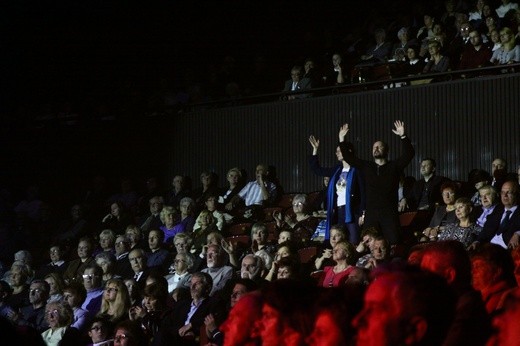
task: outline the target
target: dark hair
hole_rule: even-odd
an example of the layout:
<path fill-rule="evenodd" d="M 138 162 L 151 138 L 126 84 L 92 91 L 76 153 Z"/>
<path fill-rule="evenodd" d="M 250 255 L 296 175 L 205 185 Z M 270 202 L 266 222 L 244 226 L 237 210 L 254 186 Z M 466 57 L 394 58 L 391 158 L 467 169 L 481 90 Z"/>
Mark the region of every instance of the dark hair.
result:
<path fill-rule="evenodd" d="M 436 162 L 433 158 L 427 157 L 425 159 L 424 157 L 421 161 L 421 163 L 425 161 L 430 161 L 435 169 L 436 165 Z"/>
<path fill-rule="evenodd" d="M 496 268 L 501 270 L 500 276 L 497 278 L 501 281 L 505 281 L 512 286 L 516 286 L 516 280 L 514 274 L 514 270 L 515 266 L 511 255 L 509 251 L 505 249 L 498 245 L 490 243 L 485 243 L 479 248 L 471 255 L 471 259 L 481 259 L 492 266 Z"/>
<path fill-rule="evenodd" d="M 87 293 L 85 288 L 84 285 L 78 282 L 71 282 L 63 288 L 63 292 L 68 291 L 76 295 L 80 298 L 80 303 L 82 303 L 85 301 Z"/>
<path fill-rule="evenodd" d="M 239 278 L 234 281 L 233 286 L 237 284 L 243 285 L 246 289 L 248 293 L 249 292 L 257 290 L 259 287 L 258 283 L 250 279 L 244 278 Z"/>

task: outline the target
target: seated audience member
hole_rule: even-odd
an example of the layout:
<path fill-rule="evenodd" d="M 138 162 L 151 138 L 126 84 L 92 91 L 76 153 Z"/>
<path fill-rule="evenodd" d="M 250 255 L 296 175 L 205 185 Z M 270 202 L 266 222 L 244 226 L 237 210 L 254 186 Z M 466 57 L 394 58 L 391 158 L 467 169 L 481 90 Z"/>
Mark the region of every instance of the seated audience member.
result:
<path fill-rule="evenodd" d="M 49 328 L 42 332 L 42 336 L 47 346 L 64 345 L 72 344 L 73 341 L 77 342 L 80 336 L 79 331 L 76 329 L 70 326 L 73 320 L 73 312 L 71 307 L 62 302 L 53 302 L 46 305 L 45 310 L 45 316 Z"/>
<path fill-rule="evenodd" d="M 114 329 L 113 342 L 114 340 L 114 346 L 124 345 L 127 346 L 137 346 L 148 345 L 149 340 L 142 328 L 137 322 L 128 320 L 123 321 L 118 323 Z"/>
<path fill-rule="evenodd" d="M 149 233 L 148 238 L 148 246 L 150 251 L 147 255 L 147 267 L 159 271 L 162 275 L 166 274 L 166 273 L 172 261 L 170 252 L 163 247 L 164 239 L 164 233 L 160 230 L 156 229 L 152 229 Z"/>
<path fill-rule="evenodd" d="M 177 345 L 195 345 L 195 336 L 199 334 L 201 328 L 204 324 L 205 319 L 210 313 L 214 316 L 219 316 L 222 312 L 216 304 L 216 301 L 209 296 L 213 286 L 212 277 L 207 273 L 201 272 L 197 272 L 192 275 L 190 286 L 190 291 L 191 299 L 179 300 L 175 305 L 173 311 L 164 318 L 158 333 L 153 341 L 160 345 L 174 344 Z"/>
<path fill-rule="evenodd" d="M 457 302 L 455 316 L 443 345 L 459 345 L 463 344 L 474 345 L 485 345 L 491 331 L 490 320 L 480 293 L 474 290 L 471 285 L 471 263 L 467 252 L 462 243 L 455 241 L 442 241 L 438 242 L 430 243 L 424 248 L 421 263 L 421 268 L 439 275 L 445 278 L 448 284 L 455 292 L 457 296 Z"/>
<path fill-rule="evenodd" d="M 143 216 L 138 224 L 141 230 L 146 234 L 153 229 L 159 229 L 163 224 L 160 217 L 160 214 L 164 206 L 164 200 L 162 196 L 154 196 L 149 199 L 149 211 Z"/>
<path fill-rule="evenodd" d="M 507 181 L 502 184 L 500 196 L 502 204 L 495 207 L 493 212 L 489 215 L 481 233 L 476 242 L 490 242 L 506 248 L 510 247 L 515 248 L 519 245 L 520 235 L 516 232 L 520 230 L 520 210 L 518 210 L 519 192 L 518 182 L 514 181 Z M 475 242 L 472 247 L 475 247 Z"/>
<path fill-rule="evenodd" d="M 366 345 L 370 344 L 379 345 L 442 345 L 454 318 L 456 299 L 453 293 L 444 280 L 434 274 L 421 271 L 416 268 L 407 269 L 381 271 L 369 286 L 364 298 L 364 306 L 362 310 L 354 319 L 353 324 L 357 331 L 356 337 L 357 345 Z"/>
<path fill-rule="evenodd" d="M 310 282 L 288 279 L 277 280 L 264 287 L 263 292 L 264 303 L 262 309 L 263 316 L 261 333 L 262 345 L 268 346 L 283 345 L 295 346 L 304 344 L 304 340 L 312 333 L 313 325 L 313 317 L 309 312 L 309 307 L 312 306 L 318 292 L 318 288 Z"/>
<path fill-rule="evenodd" d="M 518 8 L 518 3 L 514 2 L 510 0 L 502 0 L 502 4 L 500 6 L 495 9 L 496 13 L 500 19 L 503 19 L 510 10 L 517 10 Z"/>
<path fill-rule="evenodd" d="M 68 264 L 65 260 L 65 252 L 63 248 L 59 245 L 51 245 L 49 249 L 49 256 L 51 261 L 41 266 L 38 270 L 35 275 L 36 278 L 42 278 L 49 273 L 54 272 L 59 273 L 61 276 L 64 273 Z"/>
<path fill-rule="evenodd" d="M 133 224 L 128 226 L 127 226 L 124 233 L 129 243 L 130 251 L 137 248 L 145 249 L 147 247 L 147 243 L 143 237 L 143 235 L 141 229 L 137 226 Z"/>
<path fill-rule="evenodd" d="M 336 287 L 344 285 L 348 276 L 354 268 L 355 254 L 356 252 L 353 245 L 347 242 L 339 242 L 334 246 L 332 258 L 336 265 L 332 266 L 325 266 L 323 280 L 319 284 L 319 286 L 326 287 Z"/>
<path fill-rule="evenodd" d="M 129 293 L 129 297 L 131 304 L 131 306 L 141 305 L 142 303 L 142 299 L 141 292 L 137 284 L 133 278 L 129 279 L 125 279 L 124 281 L 125 285 L 127 288 Z"/>
<path fill-rule="evenodd" d="M 319 222 L 319 219 L 315 218 L 309 214 L 308 215 L 307 195 L 303 194 L 298 194 L 293 197 L 292 206 L 292 212 L 288 210 L 282 218 L 282 212 L 273 212 L 273 217 L 275 220 L 279 229 L 284 228 L 291 229 L 295 239 L 295 241 L 304 241 L 309 239 L 314 232 L 314 230 Z"/>
<path fill-rule="evenodd" d="M 361 242 L 357 245 L 356 250 L 359 255 L 364 255 L 370 253 L 372 248 L 374 244 L 375 239 L 381 237 L 381 233 L 377 228 L 373 227 L 368 227 L 370 228 L 364 228 L 361 234 Z"/>
<path fill-rule="evenodd" d="M 502 65 L 516 63 L 520 62 L 520 46 L 516 44 L 514 32 L 509 27 L 505 27 L 500 30 L 501 47 L 494 51 L 492 56 L 490 62 L 495 65 Z"/>
<path fill-rule="evenodd" d="M 396 61 L 402 61 L 402 62 L 406 61 L 406 55 L 408 48 L 412 45 L 416 45 L 416 39 L 411 39 L 410 41 L 408 29 L 406 27 L 402 27 L 397 33 L 397 37 L 399 41 L 393 45 L 391 53 L 391 58 Z"/>
<path fill-rule="evenodd" d="M 359 258 L 356 264 L 356 267 L 363 268 L 371 270 L 381 265 L 390 261 L 390 248 L 387 242 L 384 237 L 380 236 L 375 238 L 373 244 L 370 248 L 370 253 L 363 256 Z"/>
<path fill-rule="evenodd" d="M 167 194 L 165 200 L 167 205 L 171 206 L 177 209 L 179 207 L 180 201 L 183 197 L 188 197 L 190 193 L 187 184 L 186 178 L 180 175 L 175 175 L 172 181 L 172 188 Z"/>
<path fill-rule="evenodd" d="M 277 186 L 272 182 L 267 180 L 268 168 L 266 164 L 258 164 L 256 168 L 256 179 L 246 184 L 238 194 L 234 196 L 226 206 L 226 210 L 230 211 L 236 208 L 240 202 L 244 203 L 246 207 L 261 206 L 267 206 L 273 203 L 278 198 Z"/>
<path fill-rule="evenodd" d="M 262 223 L 254 223 L 251 229 L 251 247 L 247 249 L 242 255 L 239 260 L 241 260 L 245 255 L 249 254 L 253 254 L 262 258 L 265 270 L 269 271 L 271 267 L 274 256 L 276 252 L 276 247 L 268 241 L 268 231 L 266 225 Z"/>
<path fill-rule="evenodd" d="M 184 287 L 189 289 L 189 284 L 191 277 L 191 271 L 193 267 L 193 261 L 191 256 L 189 256 L 185 253 L 177 253 L 173 262 L 173 266 L 170 266 L 170 270 L 169 274 L 165 276 L 168 282 L 168 292 L 170 296 L 177 287 Z"/>
<path fill-rule="evenodd" d="M 505 159 L 498 157 L 493 160 L 491 166 L 491 174 L 492 178 L 491 185 L 500 192 L 501 187 L 504 182 L 509 180 L 514 181 L 518 180 L 518 176 L 516 172 L 509 173 L 507 163 Z"/>
<path fill-rule="evenodd" d="M 291 70 L 291 79 L 286 81 L 283 91 L 286 92 L 296 92 L 301 90 L 312 89 L 311 80 L 307 78 L 303 78 L 303 72 L 301 66 L 294 66 Z M 307 97 L 310 95 L 308 94 L 297 94 L 295 95 L 289 95 L 288 98 L 290 100 Z"/>
<path fill-rule="evenodd" d="M 486 1 L 484 0 L 476 0 L 478 1 L 473 1 L 473 5 L 471 9 L 468 14 L 468 20 L 469 22 L 473 27 L 478 28 L 483 25 L 484 25 L 485 15 L 483 12 L 484 6 L 485 4 L 486 6 Z"/>
<path fill-rule="evenodd" d="M 89 237 L 84 237 L 80 239 L 77 248 L 77 252 L 78 258 L 69 262 L 68 266 L 63 275 L 64 282 L 68 284 L 72 282 L 83 282 L 82 277 L 84 270 L 91 264 L 96 262 L 93 257 L 94 245 L 92 239 Z"/>
<path fill-rule="evenodd" d="M 221 246 L 212 244 L 208 246 L 206 261 L 207 268 L 203 269 L 202 272 L 211 276 L 212 287 L 209 293 L 210 297 L 214 295 L 219 291 L 223 289 L 226 284 L 233 276 L 233 267 L 224 264 L 227 258 L 226 253 Z M 192 278 L 193 281 L 193 275 Z"/>
<path fill-rule="evenodd" d="M 416 75 L 422 73 L 425 66 L 425 62 L 423 58 L 419 54 L 419 47 L 415 45 L 412 45 L 407 48 L 406 53 L 406 63 L 403 69 L 405 76 L 411 76 Z"/>
<path fill-rule="evenodd" d="M 86 291 L 84 285 L 77 283 L 73 283 L 64 287 L 63 294 L 64 299 L 63 301 L 71 307 L 73 311 L 73 321 L 70 325 L 75 328 L 82 333 L 86 332 L 91 320 L 92 315 L 86 310 L 81 307 L 84 302 L 86 298 Z"/>
<path fill-rule="evenodd" d="M 211 334 L 211 339 L 223 340 L 223 344 L 231 346 L 254 345 L 261 345 L 260 333 L 262 326 L 262 320 L 263 316 L 262 312 L 263 300 L 263 295 L 257 291 L 246 294 L 238 301 L 233 306 L 226 319 L 219 328 Z M 218 336 L 220 332 L 224 335 Z"/>
<path fill-rule="evenodd" d="M 30 304 L 29 297 L 29 285 L 26 283 L 29 279 L 29 271 L 27 265 L 13 263 L 10 270 L 9 275 L 9 283 L 12 290 L 11 294 L 7 297 L 5 302 L 12 308 L 17 311 L 21 308 Z"/>
<path fill-rule="evenodd" d="M 433 37 L 434 35 L 433 30 L 433 26 L 435 22 L 435 17 L 430 13 L 425 13 L 423 17 L 424 26 L 421 27 L 417 32 L 417 38 L 419 41 L 423 41 L 425 39 L 429 39 Z"/>
<path fill-rule="evenodd" d="M 147 266 L 147 259 L 146 252 L 142 249 L 138 248 L 131 251 L 128 256 L 128 259 L 131 265 L 133 273 L 133 277 L 141 291 L 145 287 L 146 277 L 150 274 L 151 270 Z"/>
<path fill-rule="evenodd" d="M 44 279 L 49 285 L 49 294 L 48 301 L 46 302 L 59 301 L 63 300 L 63 289 L 65 285 L 65 284 L 60 274 L 54 273 L 48 273 L 44 278 Z"/>
<path fill-rule="evenodd" d="M 234 196 L 238 194 L 244 186 L 243 179 L 242 171 L 237 167 L 232 167 L 227 173 L 226 177 L 228 185 L 227 188 L 223 189 L 219 195 L 218 200 L 219 210 L 233 210 L 233 205 L 229 204 Z"/>
<path fill-rule="evenodd" d="M 479 169 L 471 171 L 468 175 L 468 181 L 470 186 L 474 187 L 475 191 L 471 197 L 471 201 L 474 206 L 482 206 L 482 204 L 479 189 L 485 186 L 490 186 L 491 180 L 491 176 L 487 171 Z"/>
<path fill-rule="evenodd" d="M 215 225 L 218 230 L 222 231 L 226 222 L 224 214 L 217 210 L 218 202 L 218 195 L 208 195 L 204 201 L 205 205 L 205 210 L 209 211 L 215 219 Z M 200 212 L 194 224 L 194 231 L 200 227 L 201 216 Z"/>
<path fill-rule="evenodd" d="M 322 78 L 325 86 L 332 86 L 347 83 L 346 75 L 348 77 L 348 72 L 345 68 L 342 57 L 339 53 L 332 54 L 332 64 L 331 68 L 327 70 Z"/>
<path fill-rule="evenodd" d="M 128 319 L 128 312 L 131 305 L 128 290 L 123 281 L 119 279 L 110 279 L 105 285 L 100 310 L 96 316 L 105 317 L 112 323 L 116 324 L 124 320 Z"/>
<path fill-rule="evenodd" d="M 430 222 L 429 226 L 423 232 L 424 236 L 430 239 L 435 239 L 440 231 L 444 230 L 445 226 L 448 224 L 458 222 L 455 213 L 455 202 L 458 197 L 458 191 L 459 189 L 457 184 L 452 182 L 445 182 L 441 187 L 441 193 L 444 203 L 444 205 L 437 206 Z"/>
<path fill-rule="evenodd" d="M 499 49 L 502 45 L 499 31 L 496 29 L 492 29 L 489 34 L 490 40 L 489 46 L 492 52 L 493 53 Z"/>
<path fill-rule="evenodd" d="M 126 210 L 124 205 L 121 202 L 117 201 L 110 204 L 110 212 L 102 219 L 101 223 L 103 228 L 110 229 L 114 231 L 117 234 L 123 233 L 127 227 L 133 223 L 132 216 L 130 212 Z"/>
<path fill-rule="evenodd" d="M 494 188 L 489 185 L 485 185 L 478 190 L 479 195 L 481 203 L 482 213 L 478 217 L 476 221 L 477 225 L 483 228 L 487 220 L 488 216 L 492 214 L 494 210 L 498 203 L 498 194 Z"/>
<path fill-rule="evenodd" d="M 365 54 L 361 56 L 361 60 L 365 62 L 372 62 L 376 63 L 381 62 L 386 62 L 388 58 L 392 52 L 392 44 L 386 41 L 386 34 L 385 29 L 379 28 L 374 31 L 374 37 L 375 43 L 368 46 Z"/>
<path fill-rule="evenodd" d="M 133 276 L 133 272 L 131 268 L 130 262 L 128 260 L 128 256 L 130 249 L 130 242 L 126 236 L 127 235 L 117 235 L 115 245 L 115 250 L 116 262 L 114 266 L 114 274 L 119 276 L 123 278 L 128 278 Z"/>
<path fill-rule="evenodd" d="M 495 314 L 493 320 L 494 333 L 488 341 L 487 346 L 514 346 L 518 344 L 518 340 L 520 340 L 520 330 L 517 326 L 517 323 L 520 318 L 520 290 L 515 290 L 505 298 L 502 310 Z"/>
<path fill-rule="evenodd" d="M 491 49 L 490 49 L 482 43 L 482 38 L 478 30 L 473 29 L 469 34 L 470 45 L 466 46 L 462 53 L 460 62 L 459 69 L 473 69 L 488 66 L 490 63 L 490 59 L 492 55 Z"/>
<path fill-rule="evenodd" d="M 481 246 L 476 252 L 471 255 L 472 271 L 472 284 L 475 290 L 480 292 L 485 303 L 486 309 L 489 314 L 496 312 L 501 306 L 504 296 L 517 286 L 516 280 L 514 274 L 514 263 L 509 252 L 498 245 L 488 243 Z"/>
<path fill-rule="evenodd" d="M 266 281 L 270 281 L 282 279 L 302 279 L 303 276 L 299 260 L 294 257 L 282 257 L 277 262 L 273 264 L 272 268 L 266 277 Z"/>
<path fill-rule="evenodd" d="M 321 254 L 321 256 L 316 258 L 315 263 L 314 261 L 316 271 L 322 269 L 324 265 L 334 265 L 332 260 L 332 250 L 336 245 L 338 243 L 342 241 L 347 241 L 347 236 L 346 231 L 344 226 L 340 225 L 333 225 L 330 230 L 330 238 L 329 240 L 330 248 L 325 248 Z"/>
<path fill-rule="evenodd" d="M 211 233 L 219 231 L 216 225 L 216 220 L 213 215 L 209 210 L 202 210 L 198 217 L 199 222 L 198 226 L 194 229 L 191 235 L 193 239 L 193 250 L 197 253 L 201 251 L 203 247 L 207 240 L 207 236 Z"/>
<path fill-rule="evenodd" d="M 35 329 L 40 333 L 41 333 L 50 327 L 49 326 L 46 320 L 45 309 L 49 295 L 50 288 L 47 282 L 39 279 L 31 281 L 29 293 L 29 305 L 22 307 L 18 313 L 14 315 L 13 321 L 19 326 L 27 326 Z"/>
<path fill-rule="evenodd" d="M 180 219 L 178 224 L 174 228 L 174 233 L 189 232 L 193 231 L 195 221 L 194 214 L 196 206 L 194 200 L 188 197 L 186 197 L 181 200 L 179 205 L 180 213 Z"/>
<path fill-rule="evenodd" d="M 95 260 L 97 265 L 103 269 L 103 275 L 102 279 L 103 285 L 107 281 L 112 278 L 121 278 L 121 276 L 115 273 L 116 257 L 112 253 L 106 252 L 102 252 L 95 255 Z"/>
<path fill-rule="evenodd" d="M 449 67 L 450 61 L 448 57 L 441 54 L 441 47 L 439 42 L 435 41 L 428 42 L 428 50 L 430 57 L 424 68 L 422 72 L 426 74 L 427 73 L 444 72 L 448 71 Z"/>
<path fill-rule="evenodd" d="M 164 234 L 163 238 L 165 243 L 169 243 L 174 239 L 175 235 L 181 232 L 180 228 L 176 228 L 176 226 L 179 221 L 179 215 L 177 211 L 171 206 L 164 206 L 160 214 L 160 218 L 163 224 L 160 229 Z"/>
<path fill-rule="evenodd" d="M 209 195 L 217 195 L 219 190 L 218 185 L 218 177 L 216 173 L 208 171 L 201 172 L 200 178 L 201 186 L 198 188 L 193 190 L 191 196 L 193 199 L 194 205 L 192 206 L 192 210 L 193 214 L 198 214 L 205 207 L 204 204 L 205 201 Z M 182 203 L 178 206 L 180 207 Z"/>
<path fill-rule="evenodd" d="M 472 204 L 468 198 L 463 197 L 456 200 L 455 205 L 455 212 L 458 222 L 456 223 L 447 224 L 443 230 L 438 235 L 437 240 L 455 240 L 459 241 L 467 248 L 475 241 L 482 230 L 483 229 L 471 220 Z M 435 240 L 435 238 L 430 238 L 431 240 Z"/>
<path fill-rule="evenodd" d="M 168 293 L 166 288 L 162 285 L 158 283 L 153 283 L 145 286 L 143 293 L 143 302 L 142 306 L 133 306 L 129 311 L 129 319 L 140 323 L 149 339 L 152 340 L 158 332 L 164 317 L 169 313 L 168 300 Z"/>
<path fill-rule="evenodd" d="M 97 264 L 93 264 L 84 269 L 82 277 L 83 285 L 86 291 L 86 297 L 84 301 L 81 306 L 81 308 L 88 311 L 91 317 L 92 316 L 96 315 L 100 310 L 103 292 L 103 284 L 102 280 L 103 270 Z"/>
<path fill-rule="evenodd" d="M 267 273 L 261 257 L 250 254 L 244 257 L 241 262 L 241 266 L 238 275 L 240 278 L 253 280 L 260 286 L 266 282 L 264 278 L 265 274 Z"/>
<path fill-rule="evenodd" d="M 116 235 L 113 230 L 108 229 L 104 229 L 99 235 L 99 246 L 98 248 L 94 250 L 93 254 L 94 258 L 98 253 L 103 252 L 115 253 L 114 252 L 114 247 L 116 236 Z"/>
<path fill-rule="evenodd" d="M 321 81 L 319 75 L 318 77 L 317 68 L 315 62 L 312 58 L 306 58 L 303 65 L 304 71 L 303 78 L 307 78 L 311 81 L 311 85 L 313 88 L 318 87 L 322 84 L 322 79 Z"/>
<path fill-rule="evenodd" d="M 441 188 L 442 184 L 446 182 L 447 178 L 436 175 L 436 163 L 434 159 L 430 158 L 425 158 L 421 160 L 420 169 L 421 179 L 415 181 L 410 192 L 406 195 L 404 199 L 400 201 L 399 208 L 400 211 L 411 210 L 423 210 L 434 211 L 436 204 L 442 203 Z"/>
<path fill-rule="evenodd" d="M 113 342 L 112 336 L 113 334 L 113 326 L 106 318 L 102 317 L 95 317 L 89 324 L 88 332 L 88 336 L 93 343 L 86 346 L 99 346 L 110 345 L 111 342 Z"/>

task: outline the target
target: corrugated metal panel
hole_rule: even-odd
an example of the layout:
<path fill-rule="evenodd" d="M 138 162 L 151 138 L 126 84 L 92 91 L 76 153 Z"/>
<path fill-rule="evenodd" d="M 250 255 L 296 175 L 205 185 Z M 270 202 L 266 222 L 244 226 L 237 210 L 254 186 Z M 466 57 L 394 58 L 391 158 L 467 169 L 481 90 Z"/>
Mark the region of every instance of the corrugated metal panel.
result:
<path fill-rule="evenodd" d="M 347 138 L 356 145 L 360 157 L 370 159 L 371 146 L 375 139 L 382 139 L 390 143 L 390 156 L 395 157 L 400 151 L 398 139 L 391 131 L 395 119 L 403 120 L 416 149 L 416 157 L 404 174 L 418 177 L 420 158 L 431 157 L 436 159 L 439 174 L 458 180 L 465 180 L 469 171 L 474 168 L 490 169 L 493 157 L 502 156 L 510 163 L 510 171 L 520 164 L 518 135 L 519 127 L 518 111 L 520 107 L 520 75 L 501 76 L 364 92 L 265 104 L 198 111 L 178 119 L 175 128 L 171 154 L 172 168 L 171 173 L 183 173 L 192 176 L 197 186 L 199 173 L 210 168 L 220 175 L 221 185 L 225 185 L 225 173 L 230 167 L 238 166 L 246 169 L 252 177 L 256 163 L 263 162 L 275 166 L 282 184 L 287 192 L 319 190 L 321 180 L 313 175 L 307 165 L 307 157 L 312 151 L 307 137 L 312 133 L 321 140 L 320 156 L 323 165 L 334 165 L 338 127 L 348 121 L 352 129 Z"/>

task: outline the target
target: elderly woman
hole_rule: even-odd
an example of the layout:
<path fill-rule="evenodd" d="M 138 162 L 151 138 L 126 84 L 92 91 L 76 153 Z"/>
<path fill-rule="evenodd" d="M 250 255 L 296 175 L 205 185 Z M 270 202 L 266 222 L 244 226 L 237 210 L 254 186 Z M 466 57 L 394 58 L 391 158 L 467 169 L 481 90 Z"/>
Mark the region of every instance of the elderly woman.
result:
<path fill-rule="evenodd" d="M 292 209 L 294 216 L 291 215 L 291 213 L 287 213 L 283 218 L 280 211 L 273 212 L 273 216 L 279 228 L 286 225 L 293 229 L 297 226 L 299 222 L 306 220 L 311 216 L 306 212 L 307 206 L 307 196 L 304 194 L 298 194 L 294 196 L 292 203 Z"/>
<path fill-rule="evenodd" d="M 120 276 L 116 275 L 114 271 L 116 262 L 116 257 L 112 253 L 106 252 L 100 252 L 95 257 L 96 264 L 103 269 L 103 274 L 102 281 L 104 285 L 109 279 L 116 278 L 120 278 Z"/>
<path fill-rule="evenodd" d="M 408 48 L 412 45 L 416 45 L 417 41 L 414 39 L 410 40 L 409 37 L 408 30 L 406 27 L 403 27 L 398 31 L 397 35 L 399 42 L 394 44 L 392 50 L 392 58 L 396 61 L 406 61 L 407 52 Z"/>
<path fill-rule="evenodd" d="M 490 61 L 496 65 L 500 65 L 516 63 L 520 62 L 520 46 L 516 45 L 515 36 L 514 32 L 508 27 L 505 27 L 500 31 L 501 47 L 494 51 Z"/>
<path fill-rule="evenodd" d="M 335 247 L 334 245 L 332 258 L 335 263 L 335 266 L 325 266 L 324 269 L 325 275 L 319 285 L 323 287 L 337 287 L 343 285 L 354 268 L 353 262 L 356 251 L 353 245 L 347 242 L 338 242 Z"/>
<path fill-rule="evenodd" d="M 330 261 L 332 257 L 332 250 L 338 242 L 347 241 L 347 237 L 345 227 L 341 225 L 333 225 L 330 230 L 330 238 L 329 240 L 331 248 L 324 249 L 320 257 L 317 257 L 315 261 L 315 270 L 320 270 L 324 265 L 329 265 Z M 327 261 L 329 263 L 323 263 Z"/>
<path fill-rule="evenodd" d="M 57 346 L 65 340 L 72 340 L 73 336 L 79 337 L 79 334 L 75 328 L 70 327 L 73 321 L 73 313 L 72 308 L 65 303 L 56 301 L 46 304 L 45 311 L 46 320 L 49 326 L 49 328 L 41 334 L 43 339 L 47 346 Z"/>
<path fill-rule="evenodd" d="M 223 190 L 219 195 L 218 200 L 219 209 L 233 210 L 233 206 L 231 203 L 231 199 L 240 192 L 244 185 L 243 182 L 243 178 L 241 170 L 237 167 L 235 167 L 230 169 L 227 173 L 226 177 L 228 185 L 227 189 Z"/>
<path fill-rule="evenodd" d="M 190 197 L 186 197 L 180 200 L 180 221 L 175 227 L 177 233 L 186 231 L 190 232 L 194 230 L 193 229 L 195 222 L 194 214 L 195 202 Z"/>
<path fill-rule="evenodd" d="M 179 229 L 176 229 L 175 227 L 179 219 L 177 211 L 173 207 L 169 206 L 165 206 L 160 213 L 160 218 L 164 225 L 159 228 L 164 232 L 164 243 L 169 243 L 175 236 L 175 235 L 179 233 Z"/>
<path fill-rule="evenodd" d="M 445 205 L 439 206 L 436 209 L 428 227 L 423 231 L 423 235 L 427 238 L 422 238 L 421 241 L 431 240 L 435 240 L 439 232 L 443 230 L 447 224 L 453 223 L 457 223 L 457 220 L 455 212 L 455 201 L 457 200 L 458 186 L 455 182 L 446 182 L 441 187 L 441 193 Z"/>
<path fill-rule="evenodd" d="M 170 296 L 177 287 L 184 287 L 188 289 L 190 288 L 191 273 L 190 272 L 193 266 L 193 258 L 185 253 L 178 253 L 175 257 L 173 264 L 170 268 L 170 274 L 165 276 L 168 282 L 168 292 Z"/>
<path fill-rule="evenodd" d="M 423 73 L 444 72 L 448 71 L 449 66 L 450 62 L 449 63 L 449 58 L 441 54 L 441 44 L 437 41 L 433 40 L 428 43 L 428 51 L 430 55 L 430 58 L 423 70 Z"/>
<path fill-rule="evenodd" d="M 116 235 L 114 231 L 110 229 L 105 229 L 99 233 L 99 248 L 95 250 L 93 255 L 95 256 L 99 253 L 104 252 L 115 253 L 115 251 L 114 247 L 115 243 Z"/>
<path fill-rule="evenodd" d="M 470 218 L 472 209 L 473 207 L 471 201 L 467 198 L 463 197 L 456 200 L 455 205 L 455 212 L 458 222 L 456 223 L 446 225 L 445 229 L 438 234 L 438 240 L 457 240 L 464 244 L 467 249 L 476 239 L 482 228 L 474 223 Z M 435 238 L 430 238 L 431 240 L 435 240 Z"/>

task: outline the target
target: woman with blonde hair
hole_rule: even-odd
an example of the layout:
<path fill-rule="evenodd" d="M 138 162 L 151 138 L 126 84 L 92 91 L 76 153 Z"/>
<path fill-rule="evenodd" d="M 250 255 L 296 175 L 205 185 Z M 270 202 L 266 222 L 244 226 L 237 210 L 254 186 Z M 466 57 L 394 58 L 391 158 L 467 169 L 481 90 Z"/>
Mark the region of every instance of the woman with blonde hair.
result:
<path fill-rule="evenodd" d="M 510 28 L 504 27 L 500 32 L 501 47 L 494 51 L 490 61 L 495 65 L 499 65 L 510 64 L 520 62 L 520 46 L 516 45 L 515 36 L 514 32 Z"/>
<path fill-rule="evenodd" d="M 98 316 L 105 316 L 113 323 L 117 323 L 128 318 L 128 311 L 131 305 L 130 299 L 127 287 L 123 281 L 119 279 L 109 279 L 105 285 L 101 306 Z"/>
<path fill-rule="evenodd" d="M 44 280 L 48 283 L 50 288 L 49 293 L 49 299 L 48 297 L 47 303 L 49 303 L 55 301 L 62 301 L 63 299 L 63 290 L 65 286 L 65 283 L 62 277 L 57 273 L 48 273 L 44 278 Z"/>

